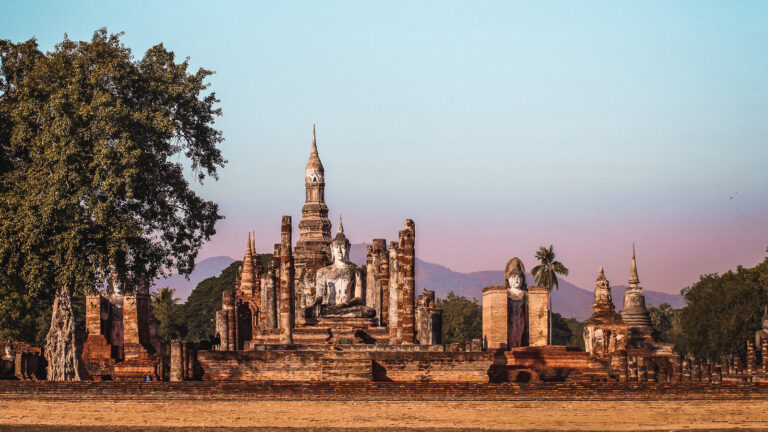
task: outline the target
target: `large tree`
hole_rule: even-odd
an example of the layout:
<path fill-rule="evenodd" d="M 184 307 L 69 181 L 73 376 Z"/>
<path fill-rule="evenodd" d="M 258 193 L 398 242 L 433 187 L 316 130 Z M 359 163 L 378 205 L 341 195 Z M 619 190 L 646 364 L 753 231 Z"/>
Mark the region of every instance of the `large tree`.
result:
<path fill-rule="evenodd" d="M 473 339 L 478 339 L 482 338 L 482 308 L 476 299 L 469 299 L 463 296 L 457 296 L 452 291 L 444 298 L 438 298 L 436 306 L 442 309 L 442 343 L 469 342 Z"/>
<path fill-rule="evenodd" d="M 217 145 L 223 140 L 220 132 L 211 126 L 220 112 L 215 94 L 209 92 L 206 78 L 213 72 L 202 69 L 190 74 L 187 60 L 176 62 L 174 55 L 160 44 L 153 47 L 138 61 L 120 41 L 121 34 L 109 34 L 103 29 L 96 31 L 90 41 L 75 42 L 66 37 L 51 52 L 42 52 L 34 39 L 22 43 L 0 40 L 0 240 L 0 267 L 14 284 L 3 289 L 12 290 L 23 287 L 19 300 L 56 297 L 46 351 L 49 356 L 49 377 L 53 379 L 79 379 L 77 360 L 75 355 L 70 294 L 93 291 L 114 270 L 129 292 L 174 269 L 183 274 L 191 273 L 199 247 L 215 233 L 214 225 L 220 218 L 217 205 L 198 196 L 190 187 L 184 172 L 187 168 L 201 184 L 207 177 L 216 178 L 218 168 L 225 164 Z"/>
<path fill-rule="evenodd" d="M 721 275 L 711 274 L 701 276 L 699 281 L 681 291 L 686 304 L 676 315 L 684 333 L 684 340 L 680 341 L 679 348 L 701 359 L 719 359 L 734 353 L 745 358 L 746 352 L 746 342 L 754 339 L 755 331 L 761 328 L 760 321 L 764 305 L 768 304 L 768 257 L 763 262 L 752 268 L 739 267 L 734 271 L 729 271 Z"/>
<path fill-rule="evenodd" d="M 567 276 L 569 271 L 562 263 L 556 260 L 552 245 L 548 248 L 543 246 L 536 252 L 535 257 L 540 263 L 533 268 L 531 272 L 535 279 L 537 286 L 546 288 L 549 292 L 549 303 L 548 307 L 549 317 L 549 344 L 552 345 L 552 334 L 553 330 L 552 323 L 551 290 L 559 288 L 557 275 Z"/>

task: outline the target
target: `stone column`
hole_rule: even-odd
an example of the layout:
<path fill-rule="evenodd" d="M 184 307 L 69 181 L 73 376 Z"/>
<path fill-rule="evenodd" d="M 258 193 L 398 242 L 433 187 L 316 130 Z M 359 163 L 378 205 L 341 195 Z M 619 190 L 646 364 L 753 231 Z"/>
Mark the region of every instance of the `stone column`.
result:
<path fill-rule="evenodd" d="M 690 361 L 688 358 L 684 358 L 682 362 L 682 382 L 686 383 L 690 383 L 691 381 L 691 366 Z"/>
<path fill-rule="evenodd" d="M 701 364 L 699 360 L 695 358 L 694 357 L 691 361 L 691 381 L 694 382 L 701 382 Z"/>
<path fill-rule="evenodd" d="M 528 294 L 529 330 L 529 342 L 530 346 L 546 346 L 549 342 L 549 323 L 548 306 L 550 293 L 546 288 L 537 286 L 529 287 Z"/>
<path fill-rule="evenodd" d="M 225 351 L 229 350 L 227 338 L 228 332 L 228 314 L 226 310 L 221 310 L 216 312 L 216 319 L 215 330 L 221 342 L 218 348 L 219 351 Z"/>
<path fill-rule="evenodd" d="M 751 376 L 755 375 L 757 371 L 756 358 L 755 347 L 752 341 L 747 341 L 747 375 Z"/>
<path fill-rule="evenodd" d="M 762 354 L 762 371 L 763 375 L 768 375 L 768 339 L 764 339 L 762 342 L 761 350 Z"/>
<path fill-rule="evenodd" d="M 680 354 L 675 353 L 672 359 L 673 375 L 672 373 L 671 382 L 674 383 L 680 383 L 682 379 L 682 359 Z"/>
<path fill-rule="evenodd" d="M 628 356 L 628 382 L 638 382 L 638 377 L 637 358 L 636 356 Z"/>
<path fill-rule="evenodd" d="M 388 315 L 387 322 L 390 339 L 390 344 L 394 344 L 398 343 L 397 339 L 398 321 L 398 311 L 400 308 L 400 300 L 399 291 L 400 275 L 398 261 L 398 243 L 394 241 L 390 243 L 389 254 L 389 288 Z"/>
<path fill-rule="evenodd" d="M 389 322 L 390 282 L 390 271 L 389 269 L 390 265 L 389 252 L 387 249 L 386 240 L 382 239 L 374 239 L 374 250 L 381 248 L 380 256 L 381 264 L 379 268 L 379 279 L 378 281 L 380 293 L 380 315 L 381 319 L 380 324 L 382 326 L 387 326 Z"/>
<path fill-rule="evenodd" d="M 171 349 L 170 368 L 169 377 L 170 381 L 174 382 L 183 380 L 183 352 L 182 343 L 179 339 L 175 339 L 170 341 Z"/>
<path fill-rule="evenodd" d="M 294 265 L 292 253 L 292 225 L 291 216 L 282 216 L 281 235 L 280 274 L 279 309 L 280 319 L 279 318 L 281 333 L 280 340 L 281 344 L 288 345 L 293 344 L 292 334 L 294 325 Z"/>
<path fill-rule="evenodd" d="M 668 379 L 669 381 L 667 370 L 665 367 L 657 367 L 657 382 L 664 385 L 668 384 Z"/>
<path fill-rule="evenodd" d="M 723 370 L 722 366 L 718 365 L 714 365 L 714 372 L 712 375 L 712 384 L 715 385 L 720 385 L 722 382 Z"/>
<path fill-rule="evenodd" d="M 647 372 L 647 382 L 658 382 L 657 376 L 658 370 L 654 360 L 646 357 L 644 357 L 644 362 L 645 368 Z"/>
<path fill-rule="evenodd" d="M 221 334 L 222 344 L 222 350 L 227 351 L 232 351 L 237 350 L 236 328 L 237 328 L 235 308 L 236 299 L 235 292 L 231 290 L 227 290 L 222 293 L 222 312 L 227 318 L 222 320 L 227 326 L 225 332 Z"/>
<path fill-rule="evenodd" d="M 712 365 L 710 360 L 707 360 L 702 366 L 702 377 L 701 381 L 704 383 L 710 384 L 712 380 Z"/>
<path fill-rule="evenodd" d="M 399 252 L 398 257 L 402 280 L 402 299 L 401 303 L 402 319 L 399 326 L 401 330 L 397 333 L 401 343 L 407 344 L 411 344 L 415 343 L 415 274 L 415 226 L 414 221 L 410 219 L 406 219 L 405 224 L 405 229 L 401 231 Z"/>
<path fill-rule="evenodd" d="M 279 286 L 280 252 L 281 244 L 275 244 L 273 256 L 270 260 L 267 270 L 263 276 L 261 285 L 262 287 L 262 329 L 274 329 L 278 327 L 277 318 L 277 302 Z"/>
<path fill-rule="evenodd" d="M 503 286 L 490 286 L 482 289 L 482 320 L 483 342 L 485 349 L 490 350 L 507 349 L 508 339 L 508 324 L 507 289 Z"/>
<path fill-rule="evenodd" d="M 639 357 L 637 362 L 638 372 L 638 382 L 647 382 L 647 369 L 645 365 L 645 358 L 643 357 Z"/>
<path fill-rule="evenodd" d="M 386 320 L 383 315 L 384 311 L 384 287 L 383 282 L 384 270 L 389 267 L 383 264 L 388 263 L 388 255 L 386 247 L 386 241 L 383 239 L 374 239 L 372 245 L 368 246 L 367 250 L 366 269 L 366 305 L 373 308 L 376 312 L 377 321 L 382 325 L 386 325 Z"/>
<path fill-rule="evenodd" d="M 183 363 L 184 361 L 183 370 L 183 376 L 185 380 L 190 380 L 194 379 L 194 373 L 195 351 L 193 342 L 183 342 Z"/>
<path fill-rule="evenodd" d="M 619 381 L 625 384 L 628 380 L 628 356 L 626 350 L 621 350 L 619 353 Z"/>
<path fill-rule="evenodd" d="M 99 335 L 104 333 L 102 326 L 101 316 L 102 302 L 102 298 L 101 294 L 95 294 L 86 296 L 86 330 L 89 335 Z"/>

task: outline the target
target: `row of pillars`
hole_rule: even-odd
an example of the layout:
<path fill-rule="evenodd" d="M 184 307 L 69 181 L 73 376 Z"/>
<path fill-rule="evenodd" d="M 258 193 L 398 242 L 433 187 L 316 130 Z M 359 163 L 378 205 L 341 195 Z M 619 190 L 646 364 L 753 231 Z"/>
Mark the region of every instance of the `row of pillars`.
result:
<path fill-rule="evenodd" d="M 171 352 L 170 361 L 170 370 L 169 377 L 170 381 L 180 381 L 191 380 L 195 378 L 195 368 L 196 352 L 193 342 L 183 342 L 177 339 L 170 341 Z"/>
<path fill-rule="evenodd" d="M 758 369 L 755 346 L 750 340 L 747 344 L 747 365 L 745 369 L 739 356 L 735 356 L 716 362 L 708 360 L 703 361 L 693 358 L 683 357 L 678 354 L 671 358 L 671 365 L 661 357 L 630 356 L 623 350 L 619 355 L 619 382 L 626 382 L 691 383 L 722 384 L 723 376 L 747 379 L 756 375 L 768 376 L 768 341 L 763 341 L 761 347 L 762 363 Z"/>

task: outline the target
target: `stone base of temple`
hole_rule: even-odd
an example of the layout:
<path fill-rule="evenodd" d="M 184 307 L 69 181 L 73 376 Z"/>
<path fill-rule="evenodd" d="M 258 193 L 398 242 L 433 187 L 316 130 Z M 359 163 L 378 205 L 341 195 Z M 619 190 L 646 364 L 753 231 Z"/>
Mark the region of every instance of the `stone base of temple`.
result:
<path fill-rule="evenodd" d="M 94 380 L 99 380 L 110 379 L 116 362 L 113 353 L 113 348 L 107 341 L 104 335 L 98 334 L 89 334 L 83 347 L 82 356 L 84 366 L 90 377 Z"/>
<path fill-rule="evenodd" d="M 295 345 L 320 345 L 341 344 L 345 345 L 356 344 L 376 344 L 387 343 L 389 339 L 389 334 L 386 328 L 376 326 L 376 318 L 338 317 L 322 317 L 320 318 L 307 318 L 305 325 L 298 326 L 293 329 L 293 341 Z M 244 350 L 252 350 L 261 345 L 280 345 L 280 336 L 283 332 L 279 329 L 269 329 L 256 332 L 250 341 L 245 341 Z"/>
<path fill-rule="evenodd" d="M 609 374 L 604 365 L 596 361 L 588 353 L 581 351 L 579 347 L 556 346 L 531 346 L 517 348 L 507 351 L 499 350 L 493 356 L 494 361 L 489 373 L 492 382 L 532 382 L 551 381 L 574 382 L 605 382 L 618 380 Z"/>
<path fill-rule="evenodd" d="M 402 351 L 390 346 L 387 350 L 361 349 L 364 345 L 326 345 L 328 346 L 300 347 L 303 349 L 268 349 L 249 351 L 198 351 L 197 360 L 203 375 L 198 378 L 207 381 L 234 380 L 261 381 L 382 381 L 407 382 L 469 382 L 484 383 L 489 381 L 488 372 L 493 362 L 493 354 L 486 352 L 438 352 L 425 349 L 412 349 L 418 345 L 403 347 Z"/>
<path fill-rule="evenodd" d="M 161 379 L 161 371 L 158 371 L 159 360 L 146 353 L 143 353 L 138 356 L 118 362 L 114 365 L 112 379 L 118 381 L 128 380 L 141 381 L 145 380 L 148 375 L 152 380 L 156 381 Z"/>

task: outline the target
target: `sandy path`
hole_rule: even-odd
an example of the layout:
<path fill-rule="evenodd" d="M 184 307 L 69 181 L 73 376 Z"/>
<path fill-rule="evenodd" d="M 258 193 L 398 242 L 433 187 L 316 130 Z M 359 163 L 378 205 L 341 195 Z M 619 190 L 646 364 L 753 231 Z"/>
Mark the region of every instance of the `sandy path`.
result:
<path fill-rule="evenodd" d="M 0 401 L 0 425 L 54 425 L 95 426 L 256 427 L 329 428 L 463 428 L 497 430 L 606 430 L 745 429 L 768 429 L 768 401 L 677 401 L 655 402 L 619 401 L 508 401 L 393 402 L 241 401 L 142 401 L 112 400 L 96 403 L 92 401 L 81 402 L 23 399 Z"/>

